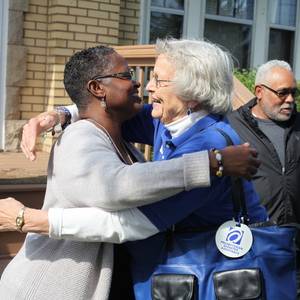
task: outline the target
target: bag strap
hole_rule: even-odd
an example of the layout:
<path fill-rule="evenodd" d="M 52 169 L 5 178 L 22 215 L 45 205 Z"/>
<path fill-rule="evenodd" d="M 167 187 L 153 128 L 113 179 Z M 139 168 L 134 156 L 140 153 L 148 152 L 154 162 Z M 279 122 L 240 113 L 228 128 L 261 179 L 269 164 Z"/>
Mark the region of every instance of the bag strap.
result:
<path fill-rule="evenodd" d="M 245 197 L 244 189 L 242 179 L 239 177 L 231 176 L 232 190 L 232 195 L 233 207 L 235 215 L 236 220 L 245 224 L 249 224 L 249 219 L 248 214 Z M 225 139 L 228 147 L 234 145 L 233 141 L 230 137 L 226 132 L 219 128 L 215 128 Z"/>

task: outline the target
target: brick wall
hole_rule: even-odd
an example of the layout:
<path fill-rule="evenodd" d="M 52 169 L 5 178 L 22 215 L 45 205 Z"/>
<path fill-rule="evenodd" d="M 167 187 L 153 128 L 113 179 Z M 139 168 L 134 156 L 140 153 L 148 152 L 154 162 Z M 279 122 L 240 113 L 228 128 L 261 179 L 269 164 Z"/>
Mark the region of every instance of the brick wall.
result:
<path fill-rule="evenodd" d="M 140 4 L 140 0 L 121 0 L 120 3 L 120 13 L 119 36 L 119 45 L 133 45 L 138 43 L 139 22 Z"/>
<path fill-rule="evenodd" d="M 21 91 L 21 102 L 20 107 L 21 119 L 29 119 L 45 109 L 46 100 L 45 95 L 45 87 L 47 52 L 47 31 L 48 19 L 47 10 L 48 0 L 31 0 L 27 2 L 29 3 L 28 10 L 24 15 L 24 46 L 26 46 L 27 55 L 26 62 L 26 80 Z"/>
<path fill-rule="evenodd" d="M 122 36 L 122 42 L 129 44 L 136 43 L 133 41 L 136 34 L 134 32 L 137 28 L 137 12 L 139 8 L 138 1 L 131 0 L 127 1 L 113 0 L 90 0 L 86 1 L 76 0 L 29 0 L 29 7 L 28 11 L 24 16 L 24 44 L 28 52 L 26 64 L 27 70 L 25 83 L 21 93 L 21 102 L 20 107 L 21 119 L 27 119 L 32 117 L 45 110 L 51 110 L 54 106 L 67 104 L 71 103 L 64 90 L 63 83 L 63 74 L 64 66 L 67 60 L 75 51 L 100 44 L 113 45 L 119 45 L 120 36 Z M 52 139 L 48 137 L 45 141 L 40 141 L 40 147 L 44 150 L 49 150 L 52 143 Z M 125 16 L 131 10 L 134 12 L 133 17 Z M 120 18 L 120 9 L 124 13 Z M 124 22 L 128 23 L 130 26 L 126 27 Z M 122 27 L 122 34 L 120 32 L 120 27 Z"/>

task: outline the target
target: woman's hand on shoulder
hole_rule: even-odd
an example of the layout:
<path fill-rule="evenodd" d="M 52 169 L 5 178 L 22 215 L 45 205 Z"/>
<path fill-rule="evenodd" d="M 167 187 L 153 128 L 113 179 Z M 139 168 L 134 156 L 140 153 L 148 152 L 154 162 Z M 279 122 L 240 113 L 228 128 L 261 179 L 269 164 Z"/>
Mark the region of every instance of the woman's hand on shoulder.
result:
<path fill-rule="evenodd" d="M 36 145 L 37 137 L 42 133 L 54 127 L 59 121 L 59 114 L 55 111 L 46 112 L 42 113 L 35 117 L 30 119 L 23 127 L 23 130 L 21 144 L 21 148 L 25 156 L 32 161 L 36 159 L 36 148 L 35 150 Z"/>

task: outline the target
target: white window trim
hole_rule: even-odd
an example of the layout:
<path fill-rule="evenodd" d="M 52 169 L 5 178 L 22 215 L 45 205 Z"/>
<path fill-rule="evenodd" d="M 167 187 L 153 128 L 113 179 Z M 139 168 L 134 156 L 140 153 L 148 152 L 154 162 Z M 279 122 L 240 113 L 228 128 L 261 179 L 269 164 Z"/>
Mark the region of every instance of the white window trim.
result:
<path fill-rule="evenodd" d="M 188 17 L 187 16 L 188 4 L 189 0 L 185 0 L 184 9 L 185 10 L 182 10 L 167 8 L 156 6 L 151 6 L 151 0 L 141 0 L 140 9 L 140 27 L 139 42 L 142 44 L 148 44 L 150 39 L 150 19 L 151 13 L 152 11 L 157 12 L 166 13 L 183 16 L 183 37 L 187 37 L 187 21 Z M 193 1 L 195 0 L 191 0 L 189 1 Z"/>
<path fill-rule="evenodd" d="M 0 149 L 4 149 L 5 145 L 5 125 L 6 91 L 6 79 L 7 57 L 7 40 L 8 24 L 8 20 L 9 0 L 2 0 L 0 3 Z"/>
<path fill-rule="evenodd" d="M 180 15 L 184 16 L 184 10 L 180 10 L 176 9 L 167 8 L 155 6 L 151 6 L 151 8 L 150 6 L 151 12 L 158 12 L 165 13 L 169 14 Z"/>
<path fill-rule="evenodd" d="M 204 22 L 205 18 L 206 2 L 205 0 L 186 0 L 186 15 L 185 19 L 186 25 L 186 37 L 192 39 L 202 39 L 204 35 Z"/>
<path fill-rule="evenodd" d="M 250 64 L 250 68 L 255 68 L 262 64 L 266 61 L 268 52 L 269 42 L 269 26 L 267 26 L 268 22 L 268 0 L 258 0 L 260 1 L 255 1 L 253 27 L 251 51 Z"/>
<path fill-rule="evenodd" d="M 253 21 L 248 19 L 244 19 L 231 17 L 216 15 L 209 14 L 205 14 L 205 19 L 213 20 L 218 21 L 233 23 L 235 23 L 245 25 L 253 25 Z"/>
<path fill-rule="evenodd" d="M 278 29 L 290 31 L 296 31 L 296 27 L 292 26 L 288 26 L 284 25 L 274 24 L 270 23 L 270 28 L 274 29 Z"/>

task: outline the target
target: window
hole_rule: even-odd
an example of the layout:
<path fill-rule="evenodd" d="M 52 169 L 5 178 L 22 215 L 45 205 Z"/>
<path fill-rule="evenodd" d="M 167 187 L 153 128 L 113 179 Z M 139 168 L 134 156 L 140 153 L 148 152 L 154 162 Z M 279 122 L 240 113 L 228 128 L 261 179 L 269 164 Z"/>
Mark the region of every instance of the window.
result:
<path fill-rule="evenodd" d="M 222 1 L 214 0 L 208 0 L 206 3 L 206 13 L 208 14 L 224 16 L 243 19 L 247 19 L 252 20 L 253 18 L 253 5 L 254 5 L 253 1 L 229 0 L 220 0 Z"/>
<path fill-rule="evenodd" d="M 183 35 L 184 19 L 184 0 L 151 0 L 150 15 L 150 31 L 149 42 L 154 44 L 157 38 L 161 38 L 170 37 L 179 38 Z"/>
<path fill-rule="evenodd" d="M 206 0 L 206 9 L 205 22 L 204 37 L 210 41 L 222 45 L 231 52 L 235 60 L 235 66 L 241 68 L 246 68 L 250 66 L 250 54 L 252 35 L 252 28 L 254 9 L 254 0 Z"/>
<path fill-rule="evenodd" d="M 294 27 L 296 23 L 296 18 L 297 0 L 273 0 L 269 2 L 270 4 L 270 23 L 273 24 L 290 26 Z"/>
<path fill-rule="evenodd" d="M 269 44 L 268 59 L 281 59 L 293 64 L 294 43 L 296 24 L 297 0 L 274 0 L 269 2 L 269 17 L 270 27 Z"/>
<path fill-rule="evenodd" d="M 201 39 L 205 39 L 223 46 L 232 53 L 235 61 L 235 67 L 244 68 L 256 67 L 271 59 L 282 59 L 287 61 L 294 67 L 296 75 L 300 78 L 300 59 L 298 54 L 300 50 L 300 0 L 140 0 L 143 5 L 141 13 L 145 12 L 141 28 L 141 43 L 155 43 L 157 38 L 173 37 L 178 38 L 183 37 Z"/>

